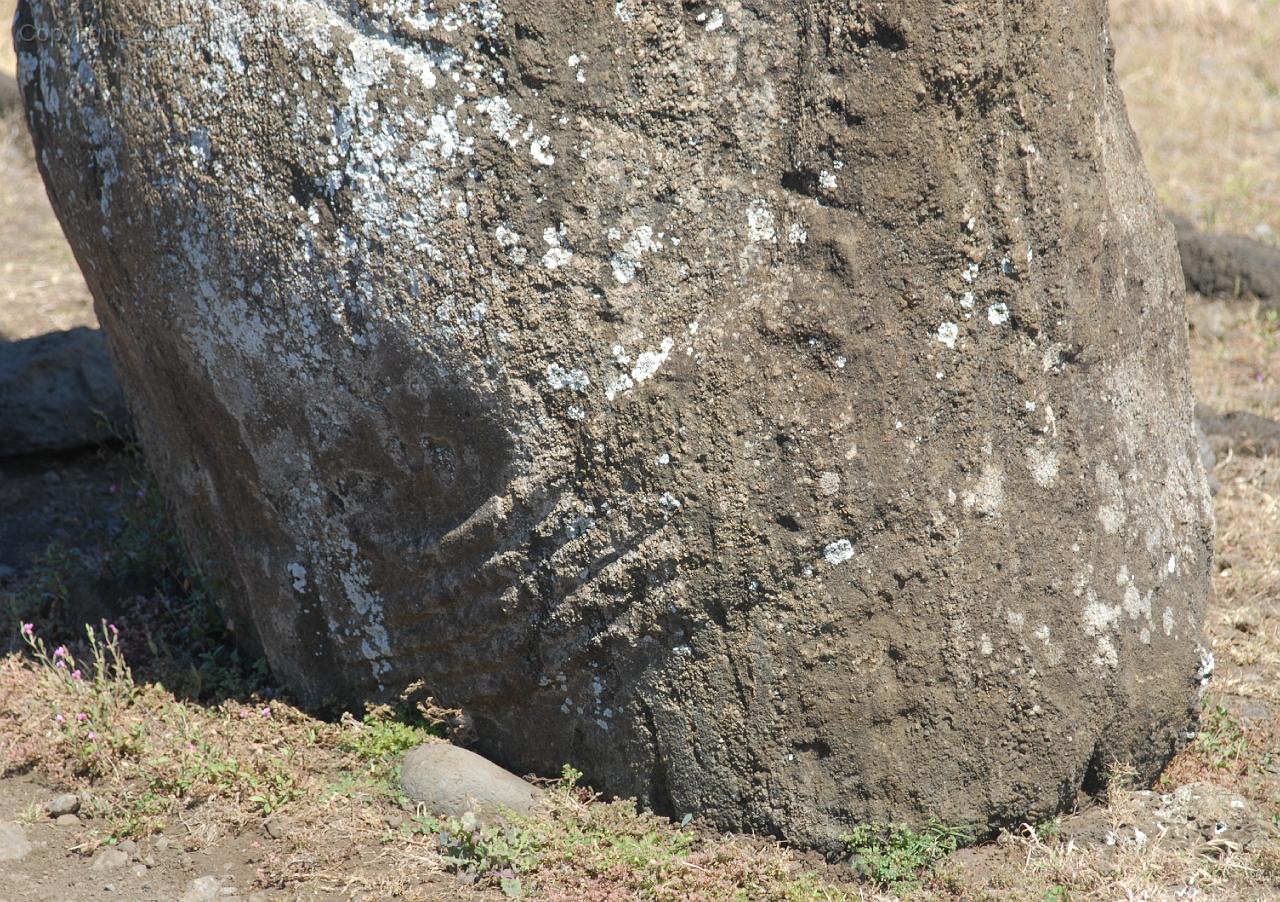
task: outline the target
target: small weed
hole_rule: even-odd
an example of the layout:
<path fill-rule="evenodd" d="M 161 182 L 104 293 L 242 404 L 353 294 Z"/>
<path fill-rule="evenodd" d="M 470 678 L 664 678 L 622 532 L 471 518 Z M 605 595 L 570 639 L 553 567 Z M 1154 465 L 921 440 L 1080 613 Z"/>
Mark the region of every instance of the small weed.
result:
<path fill-rule="evenodd" d="M 384 763 L 438 736 L 438 732 L 431 727 L 398 719 L 390 705 L 371 706 L 361 721 L 355 721 L 353 717 L 344 718 L 344 723 L 350 730 L 344 745 L 361 759 L 373 763 Z"/>
<path fill-rule="evenodd" d="M 1202 713 L 1200 731 L 1196 740 L 1196 748 L 1213 768 L 1220 770 L 1234 769 L 1247 759 L 1249 742 L 1238 720 L 1220 703 L 1209 700 Z"/>
<path fill-rule="evenodd" d="M 1037 839 L 1043 842 L 1055 841 L 1061 836 L 1062 830 L 1062 818 L 1059 816 L 1034 826 L 1034 833 Z"/>
<path fill-rule="evenodd" d="M 842 839 L 854 858 L 854 867 L 862 875 L 879 886 L 895 892 L 905 892 L 919 887 L 922 872 L 931 869 L 941 859 L 954 852 L 967 837 L 963 830 L 934 823 L 918 832 L 906 826 L 891 826 L 885 829 L 867 825 L 857 827 Z"/>

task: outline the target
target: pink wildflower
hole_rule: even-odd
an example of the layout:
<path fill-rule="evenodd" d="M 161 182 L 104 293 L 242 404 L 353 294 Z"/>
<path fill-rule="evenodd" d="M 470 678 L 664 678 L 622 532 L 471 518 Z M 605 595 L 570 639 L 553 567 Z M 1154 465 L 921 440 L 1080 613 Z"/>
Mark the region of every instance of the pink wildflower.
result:
<path fill-rule="evenodd" d="M 67 651 L 66 647 L 59 645 L 54 651 L 53 656 L 56 660 L 64 657 L 67 655 Z"/>
<path fill-rule="evenodd" d="M 82 674 L 81 670 L 77 668 L 71 672 L 71 679 L 78 681 L 82 679 Z"/>
<path fill-rule="evenodd" d="M 65 669 L 66 665 L 65 661 L 61 659 L 57 659 L 55 662 L 55 667 Z"/>
<path fill-rule="evenodd" d="M 65 717 L 60 713 L 55 716 L 55 721 L 60 724 L 65 723 Z"/>
<path fill-rule="evenodd" d="M 261 715 L 264 717 L 272 717 L 272 711 L 269 706 L 261 709 Z"/>
<path fill-rule="evenodd" d="M 83 723 L 87 718 L 86 714 L 82 712 L 78 712 L 76 716 L 77 722 Z"/>
<path fill-rule="evenodd" d="M 95 731 L 90 730 L 87 735 L 88 740 L 95 740 L 99 737 Z"/>
<path fill-rule="evenodd" d="M 34 624 L 28 622 L 26 623 L 22 623 L 20 631 L 22 635 L 29 637 L 34 635 Z"/>
<path fill-rule="evenodd" d="M 108 626 L 109 631 L 114 634 L 118 634 L 119 631 L 117 627 L 114 623 L 109 623 Z"/>

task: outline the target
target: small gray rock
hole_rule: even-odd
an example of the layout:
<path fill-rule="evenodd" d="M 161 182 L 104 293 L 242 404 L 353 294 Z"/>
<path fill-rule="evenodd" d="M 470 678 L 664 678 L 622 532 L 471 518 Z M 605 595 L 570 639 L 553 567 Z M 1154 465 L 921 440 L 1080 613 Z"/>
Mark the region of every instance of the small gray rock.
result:
<path fill-rule="evenodd" d="M 75 793 L 62 793 L 47 802 L 45 808 L 50 817 L 56 818 L 63 815 L 76 813 L 80 810 L 81 801 Z"/>
<path fill-rule="evenodd" d="M 54 821 L 55 825 L 61 827 L 76 827 L 80 826 L 80 820 L 76 814 L 68 813 L 57 816 Z"/>
<path fill-rule="evenodd" d="M 147 865 L 139 863 L 132 866 L 131 873 L 136 877 L 140 877 L 145 876 L 148 870 Z"/>
<path fill-rule="evenodd" d="M 277 817 L 267 821 L 265 825 L 265 829 L 269 836 L 274 839 L 281 839 L 293 832 L 293 825 L 287 818 Z"/>
<path fill-rule="evenodd" d="M 24 829 L 20 824 L 12 822 L 0 822 L 0 861 L 19 861 L 32 851 L 35 846 L 26 838 Z"/>
<path fill-rule="evenodd" d="M 394 812 L 384 816 L 384 822 L 389 829 L 395 830 L 400 828 L 405 823 L 405 818 L 403 814 L 399 812 Z"/>
<path fill-rule="evenodd" d="M 92 870 L 99 871 L 117 869 L 129 863 L 129 855 L 117 848 L 106 848 L 100 850 L 94 855 L 90 866 Z"/>
<path fill-rule="evenodd" d="M 207 875 L 194 879 L 189 883 L 186 891 L 181 898 L 180 902 L 210 902 L 219 898 L 222 888 L 219 879 L 215 876 Z"/>
<path fill-rule="evenodd" d="M 137 844 L 134 840 L 126 839 L 117 844 L 117 848 L 132 858 L 136 857 L 138 850 Z"/>
<path fill-rule="evenodd" d="M 171 840 L 166 836 L 161 835 L 154 842 L 154 847 L 157 852 L 164 852 L 171 846 Z"/>
<path fill-rule="evenodd" d="M 459 816 L 467 811 L 496 813 L 501 809 L 509 809 L 517 814 L 531 815 L 538 811 L 545 794 L 533 785 L 472 752 L 447 743 L 440 742 L 422 745 L 407 754 L 402 768 L 401 783 L 407 796 L 426 805 L 435 814 Z"/>

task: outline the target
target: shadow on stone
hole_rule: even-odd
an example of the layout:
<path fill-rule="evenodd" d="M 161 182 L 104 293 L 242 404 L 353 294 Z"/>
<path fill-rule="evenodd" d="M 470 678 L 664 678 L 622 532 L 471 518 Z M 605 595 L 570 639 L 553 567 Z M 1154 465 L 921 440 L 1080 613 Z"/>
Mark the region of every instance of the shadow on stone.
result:
<path fill-rule="evenodd" d="M 11 342 L 0 342 L 0 424 L 0 457 L 67 451 L 120 441 L 127 435 L 130 418 L 100 331 L 79 326 L 67 331 L 55 332 Z"/>

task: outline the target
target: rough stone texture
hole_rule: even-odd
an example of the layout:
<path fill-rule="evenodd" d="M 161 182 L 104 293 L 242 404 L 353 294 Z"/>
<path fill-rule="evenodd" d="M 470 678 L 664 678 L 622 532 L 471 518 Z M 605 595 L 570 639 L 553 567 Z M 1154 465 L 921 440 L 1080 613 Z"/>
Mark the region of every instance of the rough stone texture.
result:
<path fill-rule="evenodd" d="M 504 808 L 522 815 L 534 815 L 540 807 L 544 795 L 538 788 L 471 751 L 443 742 L 422 745 L 406 754 L 401 771 L 401 784 L 406 796 L 428 806 L 429 811 L 441 815 L 460 816 L 468 811 L 496 813 Z"/>
<path fill-rule="evenodd" d="M 826 849 L 855 821 L 946 821 L 982 829 L 1056 811 L 1119 762 L 1149 779 L 1183 739 L 1204 673 L 1201 629 L 1213 525 L 1193 430 L 1177 252 L 1145 176 L 1112 71 L 1103 0 L 970 5 L 924 0 L 884 3 L 450 2 L 27 0 L 18 19 L 20 78 L 45 180 L 93 291 L 147 448 L 199 557 L 224 568 L 232 623 L 308 704 L 354 703 L 422 678 L 440 703 L 466 707 L 485 755 L 519 772 L 553 773 L 572 761 L 598 789 Z M 73 37 L 62 42 L 21 40 L 56 22 Z"/>
<path fill-rule="evenodd" d="M 82 327 L 62 332 L 54 332 L 13 342 L 0 340 L 0 450 L 0 457 L 75 449 L 101 443 L 103 439 L 112 437 L 111 429 L 125 429 L 128 420 L 126 407 L 100 332 Z"/>
<path fill-rule="evenodd" d="M 1264 306 L 1280 310 L 1280 248 L 1244 236 L 1200 232 L 1188 219 L 1175 215 L 1169 215 L 1176 228 L 1177 242 L 1187 289 L 1208 296 L 1257 298 Z"/>

